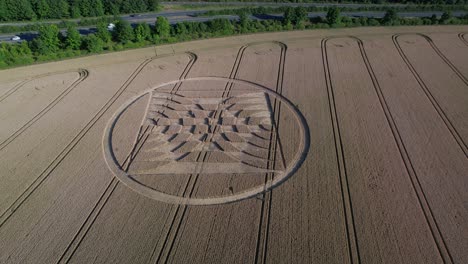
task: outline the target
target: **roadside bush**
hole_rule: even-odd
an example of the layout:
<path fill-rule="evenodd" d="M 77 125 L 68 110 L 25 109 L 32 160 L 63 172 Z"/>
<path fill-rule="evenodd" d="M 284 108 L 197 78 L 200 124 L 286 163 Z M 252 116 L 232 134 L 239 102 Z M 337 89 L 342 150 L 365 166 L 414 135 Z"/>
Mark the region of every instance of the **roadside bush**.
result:
<path fill-rule="evenodd" d="M 83 48 L 88 51 L 92 53 L 96 53 L 100 52 L 104 50 L 104 42 L 100 38 L 93 34 L 91 34 L 83 38 Z"/>
<path fill-rule="evenodd" d="M 40 27 L 38 37 L 34 40 L 33 45 L 35 51 L 36 51 L 41 55 L 45 55 L 47 56 L 52 55 L 58 52 L 60 48 L 59 30 L 56 25 L 46 25 Z"/>
<path fill-rule="evenodd" d="M 71 26 L 67 28 L 67 34 L 65 40 L 65 47 L 74 50 L 79 50 L 81 46 L 81 38 L 80 34 L 76 28 L 77 27 Z"/>
<path fill-rule="evenodd" d="M 214 37 L 226 36 L 243 33 L 265 32 L 298 29 L 309 29 L 337 27 L 345 27 L 391 25 L 425 25 L 442 23 L 447 24 L 468 24 L 468 15 L 461 17 L 452 17 L 449 12 L 439 20 L 436 16 L 424 18 L 400 18 L 391 10 L 387 12 L 384 18 L 380 19 L 362 17 L 358 18 L 340 17 L 339 13 L 334 13 L 333 8 L 329 8 L 330 11 L 326 19 L 318 17 L 303 21 L 294 19 L 295 13 L 292 20 L 296 21 L 296 25 L 290 21 L 272 20 L 250 20 L 245 14 L 238 22 L 225 19 L 217 19 L 207 22 L 186 22 L 170 25 L 166 18 L 159 18 L 153 30 L 148 24 L 139 24 L 133 29 L 128 22 L 122 21 L 117 22 L 116 28 L 112 35 L 107 29 L 107 25 L 103 20 L 98 26 L 96 34 L 85 36 L 80 36 L 73 23 L 62 23 L 68 25 L 67 35 L 63 37 L 56 25 L 39 26 L 39 36 L 32 42 L 23 41 L 17 44 L 0 44 L 0 68 L 29 64 L 38 61 L 46 61 L 77 56 L 90 53 L 98 53 L 104 50 L 115 51 L 146 46 L 152 43 L 157 44 L 167 44 L 184 41 Z"/>
<path fill-rule="evenodd" d="M 123 20 L 119 20 L 115 25 L 115 27 L 113 31 L 114 39 L 117 42 L 124 44 L 134 39 L 134 34 L 133 30 L 131 26 L 128 21 Z"/>

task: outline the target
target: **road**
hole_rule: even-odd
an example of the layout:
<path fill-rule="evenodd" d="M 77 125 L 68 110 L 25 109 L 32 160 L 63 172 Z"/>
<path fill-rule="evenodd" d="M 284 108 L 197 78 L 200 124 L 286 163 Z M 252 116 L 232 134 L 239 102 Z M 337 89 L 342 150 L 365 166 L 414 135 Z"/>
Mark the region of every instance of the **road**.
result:
<path fill-rule="evenodd" d="M 279 2 L 281 3 L 275 2 L 202 2 L 204 1 L 198 2 L 181 2 L 178 1 L 174 2 L 159 2 L 163 5 L 182 5 L 211 6 L 215 5 L 232 6 L 266 6 L 264 5 L 271 6 L 308 6 L 325 7 L 329 6 L 346 7 L 356 7 L 354 8 L 362 7 L 379 6 L 383 6 L 382 4 L 371 4 L 349 3 L 289 3 Z M 406 6 L 406 4 L 385 4 L 384 6 Z"/>
<path fill-rule="evenodd" d="M 287 3 L 265 2 L 205 2 L 161 2 L 161 4 L 166 6 L 177 5 L 211 6 L 217 5 L 230 7 L 228 6 L 278 6 L 304 6 L 327 7 L 331 6 L 351 8 L 370 7 L 399 7 L 406 6 L 406 4 L 387 4 L 383 5 L 373 4 L 335 3 Z M 154 13 L 141 14 L 137 16 L 129 15 L 121 15 L 120 18 L 133 22 L 142 19 L 153 19 L 159 16 L 169 17 L 180 16 L 192 16 L 209 11 L 210 9 L 208 8 L 203 10 L 191 10 L 169 11 L 165 11 Z M 54 21 L 24 22 L 14 22 L 0 23 L 0 26 L 18 26 L 39 23 L 49 24 L 62 22 L 62 20 L 52 20 Z M 68 19 L 66 21 L 78 22 L 82 19 Z"/>
<path fill-rule="evenodd" d="M 166 12 L 151 14 L 144 14 L 133 16 L 130 15 L 122 16 L 123 19 L 128 21 L 131 23 L 146 23 L 153 24 L 158 16 L 166 16 L 171 24 L 175 24 L 181 22 L 203 22 L 219 18 L 224 18 L 232 20 L 237 20 L 239 16 L 233 15 L 224 15 L 205 17 L 196 15 L 206 12 L 206 10 L 199 10 L 197 11 L 186 11 Z M 14 42 L 10 39 L 16 35 L 20 36 L 22 40 L 31 40 L 39 34 L 33 31 L 34 32 L 26 32 L 14 34 L 8 34 L 0 35 L 0 42 Z M 342 12 L 342 16 L 357 17 L 369 17 L 380 18 L 384 16 L 385 12 L 379 12 L 371 11 L 369 12 L 361 11 L 355 12 Z M 429 17 L 434 14 L 439 17 L 444 12 L 440 11 L 422 11 L 420 12 L 400 12 L 397 14 L 401 17 Z M 281 19 L 283 14 L 272 14 L 270 15 L 253 15 L 249 17 L 254 20 Z M 80 27 L 79 30 L 82 35 L 86 35 L 95 32 L 95 27 Z M 325 17 L 327 12 L 311 12 L 307 14 L 310 18 L 315 17 Z M 455 16 L 461 16 L 468 13 L 464 11 L 455 11 L 451 13 Z"/>

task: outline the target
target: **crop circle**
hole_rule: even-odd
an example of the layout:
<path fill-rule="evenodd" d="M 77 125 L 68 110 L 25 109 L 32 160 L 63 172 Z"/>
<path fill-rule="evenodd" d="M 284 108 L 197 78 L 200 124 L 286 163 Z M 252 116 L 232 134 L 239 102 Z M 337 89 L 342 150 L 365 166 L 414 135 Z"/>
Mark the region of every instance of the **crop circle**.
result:
<path fill-rule="evenodd" d="M 198 77 L 168 82 L 149 89 L 132 98 L 122 105 L 110 119 L 105 129 L 103 139 L 103 153 L 108 167 L 117 179 L 133 190 L 147 197 L 166 203 L 190 205 L 209 205 L 230 203 L 253 197 L 276 187 L 285 181 L 294 174 L 306 158 L 309 148 L 309 130 L 305 119 L 298 109 L 285 97 L 261 85 L 248 81 L 218 77 Z M 237 122 L 247 123 L 259 120 L 254 126 L 267 127 L 269 118 L 265 113 L 269 97 L 280 101 L 282 107 L 286 107 L 297 124 L 299 135 L 299 142 L 295 153 L 291 160 L 283 170 L 279 171 L 269 170 L 275 175 L 261 184 L 234 194 L 212 197 L 184 197 L 160 191 L 145 185 L 136 180 L 133 175 L 118 162 L 115 154 L 112 137 L 114 128 L 122 115 L 131 105 L 146 95 L 150 95 L 149 101 L 155 99 L 155 105 L 164 98 L 165 94 L 173 94 L 158 91 L 163 87 L 182 83 L 205 82 L 214 82 L 223 82 L 248 87 L 251 91 L 244 95 L 232 96 L 227 99 L 220 98 L 218 105 L 212 116 L 208 115 L 202 119 L 192 118 L 201 122 L 207 122 L 203 127 L 212 138 L 219 135 L 215 131 L 210 134 L 210 130 L 217 131 L 227 117 L 220 117 L 215 114 L 223 111 L 227 113 L 233 109 L 233 104 L 228 102 L 240 102 L 245 105 L 249 105 L 252 109 L 256 109 L 252 115 L 245 118 L 236 118 Z M 202 165 L 194 167 L 194 163 L 187 162 L 179 165 L 165 168 L 164 166 L 152 168 L 151 174 L 158 173 L 159 168 L 163 173 L 177 173 L 180 169 L 193 170 L 183 172 L 195 174 L 204 173 L 204 169 L 217 174 L 216 168 L 222 168 L 223 164 L 206 168 Z M 156 120 L 147 118 L 152 121 L 151 127 L 156 130 L 162 128 L 162 121 L 166 122 L 164 126 L 166 131 L 175 126 L 180 130 L 183 125 L 184 118 L 171 119 L 167 117 Z M 238 170 L 262 172 L 262 170 L 241 163 L 237 164 L 232 163 L 231 167 Z M 177 107 L 192 107 L 196 105 L 206 113 L 211 113 L 208 110 L 204 111 L 204 105 L 197 100 L 197 104 L 185 103 Z M 222 153 L 236 157 L 241 154 L 235 153 Z M 207 145 L 211 142 L 200 141 L 200 146 Z M 226 109 L 219 110 L 221 103 Z M 275 130 L 273 121 L 271 131 Z M 177 165 L 177 159 L 172 162 Z M 246 133 L 237 133 L 242 136 Z M 262 93 L 267 99 L 263 99 Z M 194 110 L 186 110 L 192 113 Z M 159 135 L 165 135 L 159 131 Z M 162 115 L 160 110 L 157 114 Z M 207 149 L 202 149 L 201 153 Z M 196 170 L 193 168 L 202 168 Z"/>

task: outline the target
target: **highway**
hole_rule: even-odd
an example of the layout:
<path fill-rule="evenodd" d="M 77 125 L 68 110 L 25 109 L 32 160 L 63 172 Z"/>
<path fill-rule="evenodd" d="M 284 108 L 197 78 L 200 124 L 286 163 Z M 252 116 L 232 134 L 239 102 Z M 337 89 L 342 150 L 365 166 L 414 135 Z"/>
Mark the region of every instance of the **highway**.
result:
<path fill-rule="evenodd" d="M 170 23 L 173 24 L 181 22 L 203 22 L 219 18 L 224 18 L 232 20 L 238 20 L 238 16 L 234 15 L 224 15 L 204 17 L 205 16 L 197 16 L 207 11 L 205 10 L 198 10 L 196 11 L 187 11 L 165 12 L 149 14 L 131 15 L 122 16 L 122 19 L 126 20 L 133 24 L 138 23 L 145 23 L 154 24 L 158 16 L 162 16 L 167 17 Z M 380 18 L 384 16 L 385 12 L 367 11 L 357 11 L 355 12 L 342 12 L 342 16 L 357 17 L 369 17 Z M 15 42 L 10 39 L 16 35 L 21 37 L 24 40 L 31 40 L 37 36 L 38 32 L 23 32 L 21 33 L 0 35 L 0 42 Z M 401 17 L 429 17 L 434 14 L 439 17 L 444 12 L 440 11 L 421 11 L 419 12 L 400 12 L 397 14 Z M 250 16 L 251 19 L 255 20 L 278 19 L 282 19 L 282 14 L 273 14 L 269 15 L 262 15 Z M 94 27 L 80 27 L 78 29 L 82 35 L 85 35 L 96 32 Z M 327 12 L 311 12 L 307 14 L 310 18 L 317 17 L 325 17 Z M 468 12 L 462 11 L 455 11 L 451 13 L 455 16 L 463 16 Z"/>
<path fill-rule="evenodd" d="M 182 5 L 205 6 L 212 6 L 216 5 L 231 6 L 293 6 L 291 7 L 300 6 L 307 6 L 326 7 L 330 6 L 345 7 L 353 7 L 357 8 L 360 7 L 383 6 L 393 7 L 400 6 L 406 6 L 406 4 L 391 3 L 385 4 L 373 4 L 351 3 L 293 3 L 287 2 L 289 3 L 279 2 L 206 2 L 202 1 L 198 2 L 172 1 L 174 2 L 161 2 L 159 3 L 165 6 L 176 5 Z"/>

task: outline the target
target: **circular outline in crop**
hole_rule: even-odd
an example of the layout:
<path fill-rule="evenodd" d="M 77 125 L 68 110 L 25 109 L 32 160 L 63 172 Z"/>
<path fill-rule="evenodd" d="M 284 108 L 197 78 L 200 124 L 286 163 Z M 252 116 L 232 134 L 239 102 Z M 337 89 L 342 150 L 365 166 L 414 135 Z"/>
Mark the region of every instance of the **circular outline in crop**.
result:
<path fill-rule="evenodd" d="M 230 203 L 250 198 L 275 188 L 288 179 L 297 171 L 304 161 L 308 153 L 310 145 L 310 135 L 306 120 L 300 112 L 288 99 L 277 93 L 259 84 L 243 80 L 235 79 L 231 79 L 224 77 L 197 77 L 163 83 L 147 90 L 125 102 L 114 114 L 109 121 L 104 131 L 103 142 L 103 150 L 105 161 L 109 168 L 117 179 L 136 192 L 149 198 L 164 202 L 173 204 L 192 205 L 213 205 Z M 194 81 L 222 81 L 235 83 L 248 86 L 252 88 L 260 90 L 280 100 L 293 114 L 300 127 L 300 143 L 297 151 L 289 166 L 278 176 L 268 180 L 265 184 L 254 187 L 232 195 L 201 198 L 184 197 L 168 194 L 143 185 L 135 180 L 129 175 L 123 171 L 113 152 L 112 141 L 112 132 L 121 115 L 134 103 L 141 98 L 151 92 L 163 87 L 181 82 L 192 82 Z"/>

